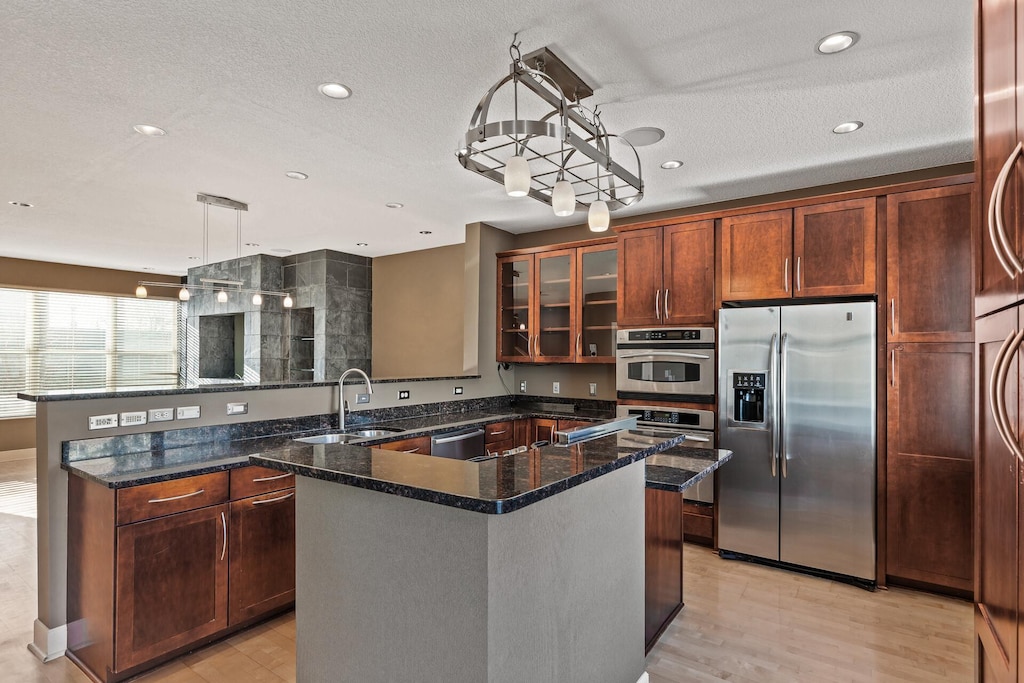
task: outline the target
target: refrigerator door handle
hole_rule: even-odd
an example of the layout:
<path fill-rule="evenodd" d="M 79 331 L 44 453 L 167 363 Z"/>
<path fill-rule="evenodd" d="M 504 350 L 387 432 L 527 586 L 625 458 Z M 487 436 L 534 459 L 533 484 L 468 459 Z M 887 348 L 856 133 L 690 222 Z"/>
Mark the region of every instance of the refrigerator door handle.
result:
<path fill-rule="evenodd" d="M 787 374 L 788 362 L 788 349 L 789 333 L 783 333 L 781 340 L 781 366 L 779 383 L 780 387 L 778 394 L 779 398 L 779 405 L 777 409 L 781 419 L 786 397 Z M 787 477 L 787 450 L 784 435 L 780 427 L 780 453 L 782 478 Z"/>
<path fill-rule="evenodd" d="M 773 334 L 770 343 L 769 367 L 771 378 L 771 392 L 772 408 L 771 417 L 772 421 L 771 436 L 771 465 L 772 479 L 777 476 L 779 453 L 779 406 L 777 386 L 778 378 L 778 334 Z"/>

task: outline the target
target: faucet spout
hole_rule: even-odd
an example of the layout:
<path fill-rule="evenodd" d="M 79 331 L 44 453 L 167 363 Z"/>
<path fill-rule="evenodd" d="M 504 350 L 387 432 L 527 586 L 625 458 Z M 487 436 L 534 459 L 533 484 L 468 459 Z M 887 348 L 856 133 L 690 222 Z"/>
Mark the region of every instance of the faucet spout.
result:
<path fill-rule="evenodd" d="M 338 381 L 339 389 L 339 428 L 343 433 L 345 430 L 345 417 L 348 410 L 347 403 L 344 397 L 344 381 L 349 375 L 354 374 L 361 376 L 365 383 L 368 395 L 373 393 L 372 385 L 369 378 L 363 370 L 356 368 L 351 368 L 342 373 Z"/>

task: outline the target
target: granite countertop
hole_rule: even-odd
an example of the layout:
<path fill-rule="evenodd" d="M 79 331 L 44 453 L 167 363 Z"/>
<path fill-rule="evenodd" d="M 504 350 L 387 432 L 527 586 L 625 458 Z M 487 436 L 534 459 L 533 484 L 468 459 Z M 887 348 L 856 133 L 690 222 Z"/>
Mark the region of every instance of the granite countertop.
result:
<path fill-rule="evenodd" d="M 681 446 L 668 449 L 646 459 L 646 488 L 680 492 L 698 483 L 732 458 L 733 452 L 729 450 Z"/>
<path fill-rule="evenodd" d="M 63 469 L 111 488 L 123 488 L 230 469 L 248 465 L 250 455 L 292 447 L 310 447 L 294 442 L 294 438 L 322 433 L 323 429 L 298 431 L 286 434 L 224 441 L 216 441 L 171 448 L 156 448 L 139 452 L 111 455 L 62 463 Z M 598 411 L 578 411 L 574 413 L 551 413 L 529 408 L 508 408 L 432 415 L 374 422 L 373 425 L 399 430 L 384 437 L 362 440 L 348 447 L 363 449 L 389 441 L 423 436 L 446 430 L 531 417 L 562 419 L 607 419 L 609 414 Z M 350 426 L 367 427 L 368 423 L 355 417 Z"/>
<path fill-rule="evenodd" d="M 513 455 L 476 462 L 463 461 L 339 444 L 291 446 L 250 456 L 251 463 L 309 477 L 488 514 L 501 514 L 517 510 L 679 444 L 685 440 L 685 435 L 641 430 L 631 430 L 587 441 L 570 447 L 546 446 Z M 637 436 L 645 438 L 645 443 L 638 445 Z"/>

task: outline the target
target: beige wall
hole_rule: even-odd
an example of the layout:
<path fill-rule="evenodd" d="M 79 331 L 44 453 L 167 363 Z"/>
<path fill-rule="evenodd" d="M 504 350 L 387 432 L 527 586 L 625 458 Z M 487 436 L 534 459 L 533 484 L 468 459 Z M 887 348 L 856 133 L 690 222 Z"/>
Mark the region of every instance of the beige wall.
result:
<path fill-rule="evenodd" d="M 146 272 L 136 272 L 0 257 L 0 287 L 7 288 L 44 290 L 122 296 L 132 296 L 139 280 L 177 283 L 181 281 L 180 277 L 159 275 Z M 35 418 L 18 418 L 0 420 L 0 452 L 31 448 L 35 448 Z M 176 298 L 176 290 L 167 288 L 165 293 L 150 287 L 151 298 Z"/>
<path fill-rule="evenodd" d="M 463 343 L 465 268 L 466 252 L 465 245 L 459 244 L 426 250 L 380 257 L 373 259 L 372 290 L 372 373 L 375 378 L 428 377 L 459 375 L 463 373 Z"/>

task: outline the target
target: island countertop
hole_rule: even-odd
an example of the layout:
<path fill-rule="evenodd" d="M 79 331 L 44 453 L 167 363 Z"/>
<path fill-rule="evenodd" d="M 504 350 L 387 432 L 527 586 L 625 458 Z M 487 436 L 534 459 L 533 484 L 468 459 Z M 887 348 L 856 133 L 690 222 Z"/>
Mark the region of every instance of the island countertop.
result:
<path fill-rule="evenodd" d="M 684 435 L 638 429 L 614 434 L 567 447 L 548 445 L 521 453 L 477 462 L 464 461 L 338 444 L 292 446 L 250 456 L 250 463 L 314 478 L 487 514 L 502 514 L 517 510 L 680 444 L 686 439 Z M 637 437 L 642 437 L 645 443 L 638 445 Z"/>

